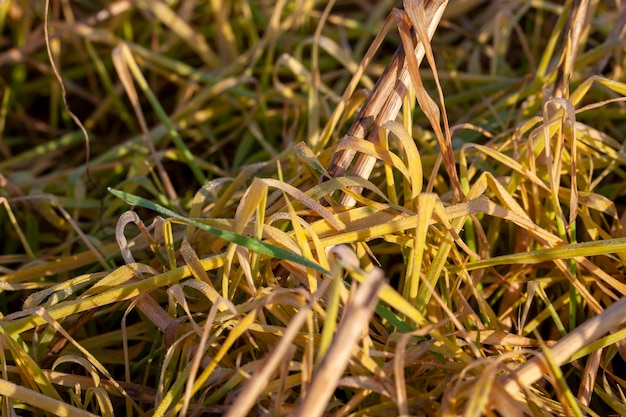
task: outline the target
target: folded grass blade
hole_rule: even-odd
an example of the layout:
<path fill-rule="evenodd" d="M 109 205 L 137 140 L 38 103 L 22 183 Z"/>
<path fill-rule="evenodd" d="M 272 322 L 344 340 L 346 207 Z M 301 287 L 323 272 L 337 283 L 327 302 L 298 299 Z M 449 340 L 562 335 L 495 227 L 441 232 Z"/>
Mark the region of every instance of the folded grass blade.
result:
<path fill-rule="evenodd" d="M 210 226 L 195 220 L 189 219 L 174 212 L 151 201 L 116 189 L 109 188 L 110 193 L 130 204 L 135 205 L 158 212 L 163 215 L 177 219 L 187 224 L 192 225 L 202 230 L 212 234 L 229 242 L 243 246 L 249 249 L 272 257 L 284 259 L 316 270 L 329 275 L 329 272 L 314 262 L 294 253 L 262 241 L 249 238 L 245 236 Z"/>

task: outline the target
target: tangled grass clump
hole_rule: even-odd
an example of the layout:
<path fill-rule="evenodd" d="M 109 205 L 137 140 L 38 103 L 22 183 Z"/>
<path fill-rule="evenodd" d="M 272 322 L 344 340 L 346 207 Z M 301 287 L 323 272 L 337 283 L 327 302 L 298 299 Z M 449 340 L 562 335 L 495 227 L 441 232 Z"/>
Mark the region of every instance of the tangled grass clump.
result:
<path fill-rule="evenodd" d="M 568 0 L 561 2 L 408 0 L 392 11 L 393 2 L 305 2 L 165 2 L 160 0 L 89 2 L 0 1 L 0 154 L 1 311 L 0 326 L 3 415 L 225 415 L 370 416 L 391 415 L 626 415 L 624 396 L 626 262 L 624 156 L 624 12 L 615 3 Z"/>

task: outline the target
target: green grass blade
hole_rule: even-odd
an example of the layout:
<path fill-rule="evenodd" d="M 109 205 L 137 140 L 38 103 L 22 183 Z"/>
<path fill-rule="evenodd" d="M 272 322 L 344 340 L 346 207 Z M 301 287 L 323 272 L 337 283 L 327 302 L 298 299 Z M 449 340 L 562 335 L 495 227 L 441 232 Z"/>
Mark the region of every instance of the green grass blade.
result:
<path fill-rule="evenodd" d="M 178 219 L 232 243 L 245 247 L 253 251 L 273 257 L 291 261 L 316 270 L 325 274 L 329 274 L 328 271 L 317 264 L 301 256 L 289 251 L 273 245 L 231 232 L 206 225 L 194 220 L 189 219 L 153 202 L 135 195 L 111 188 L 108 188 L 109 192 L 115 196 L 125 201 L 129 204 L 138 206 L 155 211 L 163 215 Z"/>
<path fill-rule="evenodd" d="M 579 257 L 587 257 L 601 255 L 606 255 L 626 251 L 626 238 L 616 238 L 590 242 L 585 242 L 560 246 L 551 248 L 499 256 L 474 262 L 463 266 L 468 271 L 500 265 L 525 264 L 534 264 L 561 259 L 571 259 Z"/>

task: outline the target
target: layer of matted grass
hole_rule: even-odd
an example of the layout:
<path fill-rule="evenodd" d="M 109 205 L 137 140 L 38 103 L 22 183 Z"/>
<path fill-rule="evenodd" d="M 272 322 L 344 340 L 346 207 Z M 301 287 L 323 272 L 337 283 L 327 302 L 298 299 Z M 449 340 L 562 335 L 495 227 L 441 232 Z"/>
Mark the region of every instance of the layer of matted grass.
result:
<path fill-rule="evenodd" d="M 626 415 L 624 324 L 626 241 L 624 234 L 625 181 L 624 32 L 626 13 L 614 1 L 504 1 L 452 0 L 438 25 L 440 1 L 408 2 L 403 11 L 390 12 L 395 2 L 223 1 L 160 0 L 89 2 L 0 0 L 0 286 L 0 329 L 3 415 L 294 415 L 371 416 L 394 415 Z M 413 49 L 420 39 L 426 45 L 424 62 L 393 60 L 395 48 Z M 380 77 L 393 89 L 381 91 Z M 425 41 L 437 26 L 432 45 Z"/>

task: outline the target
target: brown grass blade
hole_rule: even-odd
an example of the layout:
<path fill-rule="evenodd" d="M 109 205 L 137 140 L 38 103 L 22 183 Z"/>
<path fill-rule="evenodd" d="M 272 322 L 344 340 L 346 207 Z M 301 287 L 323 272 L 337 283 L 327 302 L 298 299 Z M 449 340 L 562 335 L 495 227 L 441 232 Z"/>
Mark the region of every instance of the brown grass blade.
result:
<path fill-rule="evenodd" d="M 396 51 L 391 61 L 376 84 L 369 97 L 345 137 L 365 138 L 378 145 L 378 133 L 383 124 L 390 120 L 395 120 L 402 105 L 403 100 L 410 88 L 410 76 L 405 48 L 401 44 Z M 447 1 L 437 0 L 432 0 L 424 5 L 426 18 L 429 23 L 427 31 L 431 39 L 447 6 Z M 347 149 L 335 153 L 328 170 L 331 176 L 336 177 L 346 174 L 356 154 L 354 150 Z M 368 179 L 376 160 L 372 157 L 360 155 L 353 170 L 353 174 Z M 425 52 L 423 44 L 419 42 L 410 53 L 416 58 L 418 64 L 423 59 Z M 355 200 L 347 196 L 342 196 L 340 203 L 344 205 L 354 205 Z"/>
<path fill-rule="evenodd" d="M 327 404 L 353 353 L 353 347 L 357 345 L 361 334 L 366 327 L 378 301 L 379 293 L 385 282 L 382 271 L 378 268 L 368 273 L 365 282 L 358 287 L 351 303 L 347 307 L 334 339 L 325 356 L 315 373 L 308 390 L 293 416 L 300 417 L 308 417 L 323 416 Z"/>
<path fill-rule="evenodd" d="M 566 363 L 577 351 L 608 333 L 622 326 L 626 323 L 626 315 L 623 313 L 626 308 L 626 297 L 623 297 L 601 313 L 584 323 L 561 339 L 550 349 L 556 365 L 560 366 Z M 537 353 L 535 357 L 526 363 L 514 373 L 503 380 L 503 384 L 506 391 L 514 395 L 542 378 L 544 374 L 544 364 L 546 360 L 545 355 L 541 353 Z"/>

